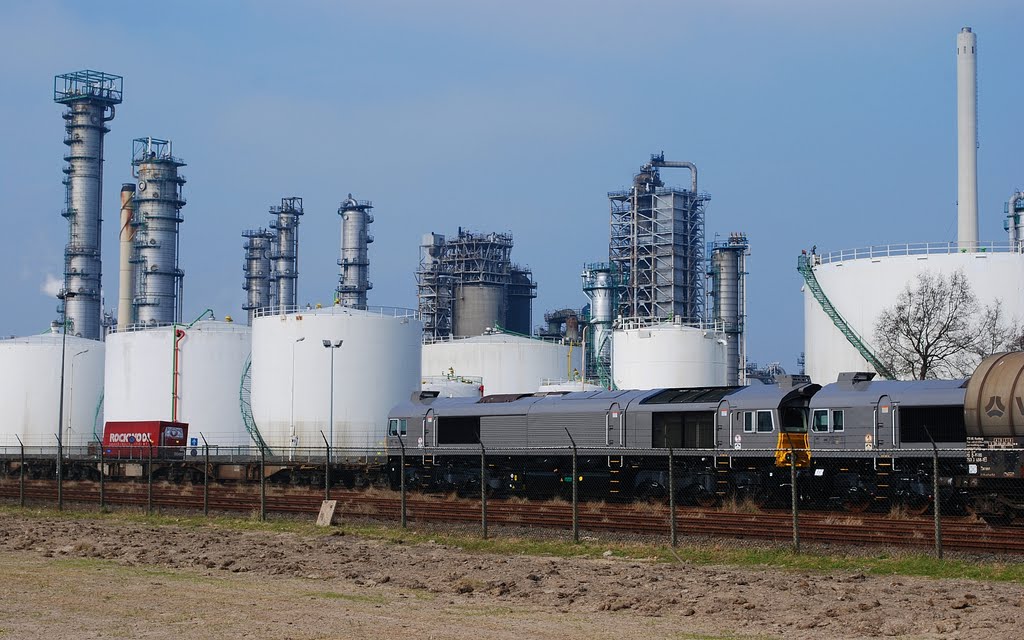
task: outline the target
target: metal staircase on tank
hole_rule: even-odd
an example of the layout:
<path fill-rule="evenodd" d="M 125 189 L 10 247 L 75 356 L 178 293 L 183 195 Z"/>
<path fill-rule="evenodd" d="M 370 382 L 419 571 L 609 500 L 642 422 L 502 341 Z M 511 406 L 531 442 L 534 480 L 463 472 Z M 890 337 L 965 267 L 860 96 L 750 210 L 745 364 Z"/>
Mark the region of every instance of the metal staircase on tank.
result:
<path fill-rule="evenodd" d="M 259 431 L 252 414 L 251 403 L 251 355 L 246 359 L 244 370 L 240 382 L 239 398 L 241 415 L 246 429 L 254 443 L 267 455 L 271 455 L 271 451 L 263 439 Z"/>
<path fill-rule="evenodd" d="M 880 376 L 891 380 L 896 378 L 888 368 L 873 353 L 857 333 L 852 329 L 835 308 L 823 291 L 814 273 L 809 255 L 799 255 L 798 260 L 798 268 L 812 294 L 826 314 L 850 343 Z"/>

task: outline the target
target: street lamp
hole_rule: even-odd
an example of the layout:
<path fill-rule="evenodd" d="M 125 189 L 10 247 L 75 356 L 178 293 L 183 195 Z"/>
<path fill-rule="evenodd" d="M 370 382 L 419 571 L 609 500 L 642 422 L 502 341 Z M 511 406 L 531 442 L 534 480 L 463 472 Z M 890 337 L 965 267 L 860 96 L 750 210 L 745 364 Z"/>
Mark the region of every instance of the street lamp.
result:
<path fill-rule="evenodd" d="M 295 350 L 296 344 L 305 340 L 305 336 L 294 339 L 291 345 L 291 395 L 290 418 L 290 438 L 292 449 L 294 449 L 297 443 L 295 435 L 294 416 L 295 377 Z"/>
<path fill-rule="evenodd" d="M 88 348 L 74 354 L 71 359 L 70 374 L 69 412 L 66 429 L 67 433 L 67 438 L 70 439 L 73 426 L 73 408 L 74 376 L 75 359 L 80 356 L 90 351 Z"/>
<path fill-rule="evenodd" d="M 336 349 L 340 348 L 343 342 L 341 339 L 334 341 L 327 339 L 323 339 L 322 343 L 325 348 L 329 349 L 331 355 L 330 386 L 330 402 L 329 425 L 329 446 L 333 449 L 334 444 L 333 440 L 334 422 L 334 354 Z"/>
<path fill-rule="evenodd" d="M 63 294 L 62 331 L 61 354 L 61 368 L 58 415 L 58 429 L 56 434 L 58 446 L 57 465 L 58 495 L 58 509 L 62 509 L 63 503 L 62 481 L 63 477 L 62 459 L 63 455 L 63 442 L 62 438 L 63 428 L 63 416 L 64 394 L 66 349 L 66 340 L 68 324 L 66 304 L 68 299 L 77 296 L 75 292 L 64 290 Z"/>

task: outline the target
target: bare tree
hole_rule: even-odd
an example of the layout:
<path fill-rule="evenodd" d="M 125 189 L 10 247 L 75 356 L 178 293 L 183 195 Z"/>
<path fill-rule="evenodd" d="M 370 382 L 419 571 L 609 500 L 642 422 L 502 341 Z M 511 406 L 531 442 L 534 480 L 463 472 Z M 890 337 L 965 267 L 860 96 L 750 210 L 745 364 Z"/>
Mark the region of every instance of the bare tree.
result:
<path fill-rule="evenodd" d="M 978 309 L 978 302 L 963 271 L 956 271 L 948 277 L 928 272 L 919 273 L 915 282 L 907 285 L 894 306 L 884 310 L 876 323 L 875 340 L 877 355 L 893 373 L 900 377 L 921 379 L 962 377 L 970 372 L 977 361 L 978 339 L 973 319 Z"/>

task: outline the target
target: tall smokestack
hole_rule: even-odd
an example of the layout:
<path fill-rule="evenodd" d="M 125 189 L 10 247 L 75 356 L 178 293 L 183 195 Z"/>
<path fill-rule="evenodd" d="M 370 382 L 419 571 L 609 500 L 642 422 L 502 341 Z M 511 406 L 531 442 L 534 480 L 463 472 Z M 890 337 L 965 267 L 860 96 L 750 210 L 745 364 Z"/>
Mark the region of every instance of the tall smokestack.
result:
<path fill-rule="evenodd" d="M 958 242 L 960 248 L 970 251 L 976 250 L 978 239 L 977 153 L 977 87 L 976 64 L 976 37 L 970 27 L 963 27 L 957 35 L 957 120 L 958 138 Z"/>
<path fill-rule="evenodd" d="M 135 276 L 134 271 L 134 265 L 131 261 L 135 234 L 134 217 L 135 204 L 134 199 L 136 188 L 134 184 L 122 184 L 121 195 L 121 211 L 119 240 L 120 244 L 119 265 L 119 288 L 118 317 L 117 321 L 118 329 L 122 331 L 134 323 L 134 309 L 133 305 Z"/>

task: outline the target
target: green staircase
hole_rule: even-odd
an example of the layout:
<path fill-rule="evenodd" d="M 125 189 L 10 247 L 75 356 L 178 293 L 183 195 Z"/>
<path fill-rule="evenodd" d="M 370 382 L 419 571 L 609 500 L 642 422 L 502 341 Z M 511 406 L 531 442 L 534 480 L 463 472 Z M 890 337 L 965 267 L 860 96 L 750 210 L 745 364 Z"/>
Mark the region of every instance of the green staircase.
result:
<path fill-rule="evenodd" d="M 881 377 L 892 379 L 896 378 L 888 368 L 875 356 L 857 333 L 852 329 L 835 308 L 823 291 L 814 273 L 810 260 L 811 256 L 805 255 L 799 255 L 797 269 L 803 277 L 812 294 L 826 314 L 850 343 Z"/>
<path fill-rule="evenodd" d="M 252 414 L 251 403 L 251 355 L 246 361 L 240 384 L 239 396 L 241 415 L 246 429 L 254 443 L 267 455 L 271 455 L 271 451 L 263 439 L 259 431 Z"/>

